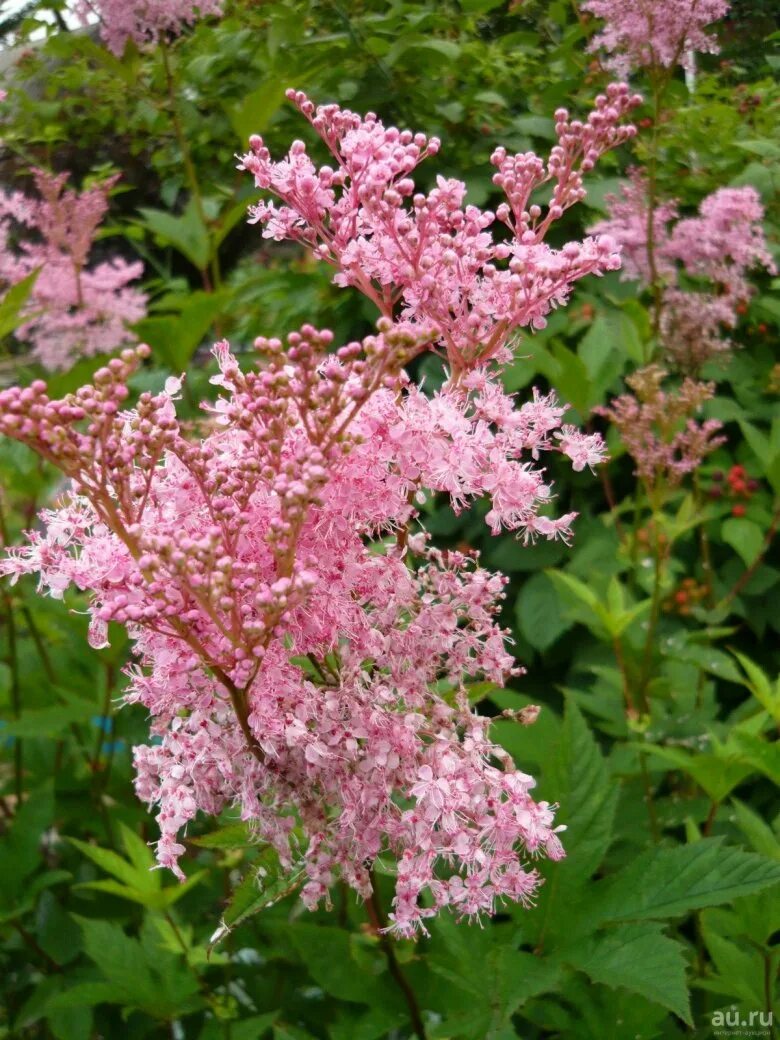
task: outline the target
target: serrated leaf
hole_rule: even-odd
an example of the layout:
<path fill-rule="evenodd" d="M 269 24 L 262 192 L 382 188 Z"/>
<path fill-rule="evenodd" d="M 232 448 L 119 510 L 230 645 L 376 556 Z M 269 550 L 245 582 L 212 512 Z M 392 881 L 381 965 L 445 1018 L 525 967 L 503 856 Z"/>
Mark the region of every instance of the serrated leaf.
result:
<path fill-rule="evenodd" d="M 137 941 L 126 936 L 120 927 L 105 921 L 89 919 L 73 915 L 82 930 L 85 954 L 96 964 L 114 992 L 112 1000 L 141 1007 L 154 1005 L 157 998 L 157 987 Z"/>
<path fill-rule="evenodd" d="M 618 926 L 561 952 L 559 956 L 565 962 L 588 975 L 592 981 L 614 988 L 622 987 L 670 1010 L 689 1025 L 692 1025 L 688 992 L 686 984 L 686 964 L 681 945 L 664 935 L 659 925 L 645 924 L 627 924 Z"/>
<path fill-rule="evenodd" d="M 592 874 L 600 864 L 610 844 L 618 791 L 610 775 L 600 750 L 582 714 L 570 698 L 566 704 L 557 757 L 549 770 L 549 787 L 556 791 L 560 807 L 556 819 L 568 828 L 562 836 L 567 853 L 567 859 L 556 865 L 556 872 L 560 871 L 563 880 L 584 879 Z"/>
<path fill-rule="evenodd" d="M 592 926 L 613 922 L 637 920 L 656 920 L 677 917 L 693 910 L 722 904 L 780 883 L 780 864 L 755 854 L 724 844 L 721 838 L 706 838 L 694 844 L 663 849 L 655 848 L 644 852 L 614 877 L 598 882 L 593 888 L 591 902 L 584 915 Z"/>
<path fill-rule="evenodd" d="M 747 676 L 747 681 L 741 680 L 756 698 L 762 706 L 776 721 L 780 719 L 780 680 L 776 680 L 773 685 L 768 675 L 758 665 L 745 655 L 733 649 L 732 654 L 738 661 Z"/>
<path fill-rule="evenodd" d="M 210 938 L 208 947 L 210 951 L 236 927 L 252 916 L 261 912 L 292 893 L 303 883 L 304 877 L 303 869 L 298 867 L 290 871 L 282 871 L 275 850 L 265 849 L 259 863 L 255 864 L 234 890 L 219 926 Z"/>
<path fill-rule="evenodd" d="M 563 617 L 557 590 L 546 573 L 537 573 L 524 583 L 516 602 L 515 608 L 520 632 L 533 648 L 543 651 L 553 645 L 560 635 L 572 627 L 572 623 Z"/>
<path fill-rule="evenodd" d="M 111 850 L 101 848 L 71 837 L 67 840 L 85 856 L 106 872 L 130 888 L 149 893 L 160 889 L 162 885 L 159 871 L 141 870 Z"/>
<path fill-rule="evenodd" d="M 770 779 L 776 787 L 780 787 L 780 742 L 770 742 L 757 735 L 740 730 L 734 730 L 729 737 L 728 746 L 736 751 L 746 763 L 750 764 L 755 770 L 762 773 Z"/>

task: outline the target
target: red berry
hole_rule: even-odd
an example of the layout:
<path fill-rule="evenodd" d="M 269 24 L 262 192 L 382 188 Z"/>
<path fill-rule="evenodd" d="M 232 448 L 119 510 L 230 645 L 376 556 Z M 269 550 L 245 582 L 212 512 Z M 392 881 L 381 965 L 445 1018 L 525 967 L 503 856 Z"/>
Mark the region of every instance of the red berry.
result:
<path fill-rule="evenodd" d="M 735 504 L 732 508 L 731 512 L 733 517 L 739 518 L 744 516 L 746 511 L 744 504 Z"/>
<path fill-rule="evenodd" d="M 676 603 L 680 605 L 685 605 L 688 601 L 688 593 L 684 590 L 680 589 L 675 593 L 674 598 Z"/>

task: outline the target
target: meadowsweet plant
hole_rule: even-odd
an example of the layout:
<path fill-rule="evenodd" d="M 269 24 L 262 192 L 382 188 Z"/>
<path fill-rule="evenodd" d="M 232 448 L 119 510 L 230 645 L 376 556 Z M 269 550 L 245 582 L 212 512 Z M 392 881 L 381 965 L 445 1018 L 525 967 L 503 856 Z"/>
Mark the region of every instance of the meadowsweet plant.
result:
<path fill-rule="evenodd" d="M 659 335 L 665 359 L 684 371 L 694 373 L 710 358 L 728 353 L 733 346 L 725 332 L 737 326 L 740 311 L 755 292 L 747 276 L 758 266 L 774 272 L 775 266 L 768 251 L 763 228 L 764 210 L 754 187 L 720 188 L 701 201 L 697 215 L 680 218 L 677 200 L 660 200 L 651 210 L 646 179 L 641 170 L 634 170 L 628 182 L 621 187 L 621 196 L 608 196 L 609 218 L 594 226 L 594 233 L 610 234 L 623 248 L 624 262 L 621 277 L 638 281 L 647 289 L 658 279 Z"/>
<path fill-rule="evenodd" d="M 78 0 L 75 11 L 86 25 L 95 17 L 99 19 L 101 37 L 108 48 L 115 54 L 121 56 L 128 41 L 132 40 L 140 47 L 154 45 L 168 37 L 177 36 L 187 27 L 192 25 L 201 17 L 222 15 L 222 0 L 198 0 L 197 4 L 190 0 Z"/>
<path fill-rule="evenodd" d="M 726 441 L 719 433 L 723 424 L 712 418 L 699 423 L 694 417 L 706 401 L 713 397 L 715 386 L 686 377 L 678 387 L 665 388 L 663 384 L 668 373 L 658 365 L 651 365 L 638 370 L 626 379 L 631 391 L 612 400 L 608 406 L 595 408 L 595 412 L 606 417 L 618 430 L 627 450 L 636 463 L 636 473 L 642 482 L 651 501 L 661 492 L 678 486 L 686 475 L 693 473 L 707 456 Z"/>
<path fill-rule="evenodd" d="M 606 67 L 619 76 L 626 76 L 631 72 L 642 68 L 671 69 L 680 64 L 688 71 L 694 67 L 695 53 L 717 53 L 719 44 L 709 28 L 729 11 L 730 4 L 725 0 L 586 0 L 581 8 L 604 21 L 604 25 L 590 43 L 591 51 L 607 51 Z"/>
<path fill-rule="evenodd" d="M 566 425 L 553 393 L 517 405 L 495 378 L 519 326 L 539 326 L 581 276 L 618 267 L 618 249 L 607 235 L 552 248 L 543 239 L 555 219 L 583 196 L 582 178 L 603 151 L 627 139 L 634 130 L 622 122 L 638 100 L 615 84 L 583 124 L 556 112 L 559 142 L 546 164 L 534 156 L 495 151 L 496 183 L 507 197 L 495 214 L 463 204 L 464 185 L 441 177 L 428 195 L 416 191 L 410 173 L 439 143 L 330 106 L 316 109 L 301 92 L 290 96 L 326 142 L 334 165 L 316 168 L 299 142 L 276 164 L 257 137 L 241 165 L 285 203 L 280 209 L 263 201 L 253 212 L 269 236 L 302 240 L 335 267 L 338 284 L 357 286 L 381 311 L 376 334 L 333 350 L 331 333 L 307 325 L 286 340 L 258 339 L 258 364 L 242 371 L 226 343 L 217 344 L 219 399 L 205 409 L 199 434 L 181 425 L 175 413 L 179 379 L 129 405 L 128 381 L 149 349 L 126 350 L 96 373 L 93 384 L 57 401 L 41 382 L 0 392 L 0 431 L 29 445 L 71 478 L 71 496 L 0 567 L 13 577 L 32 572 L 55 597 L 71 584 L 89 593 L 92 645 L 105 646 L 111 621 L 126 625 L 137 652 L 125 699 L 147 707 L 157 742 L 135 749 L 138 794 L 159 810 L 158 862 L 178 872 L 182 830 L 196 814 L 235 806 L 291 872 L 301 872 L 303 900 L 313 908 L 340 877 L 364 897 L 371 893 L 371 865 L 385 853 L 399 864 L 390 927 L 410 936 L 443 907 L 468 918 L 492 913 L 503 898 L 529 904 L 540 881 L 528 859 L 563 856 L 552 805 L 532 800 L 533 782 L 490 737 L 489 722 L 470 708 L 468 684 L 478 678 L 501 684 L 516 670 L 496 617 L 506 579 L 482 569 L 477 554 L 434 549 L 417 523 L 417 506 L 434 491 L 447 493 L 457 511 L 476 497 L 487 497 L 491 530 L 514 529 L 522 539 L 569 537 L 574 514 L 556 515 L 541 455 L 562 452 L 579 471 L 603 459 L 603 440 Z M 450 373 L 441 391 L 429 396 L 408 381 L 404 367 L 424 350 L 442 355 Z M 546 211 L 529 196 L 547 182 L 553 191 Z"/>
<path fill-rule="evenodd" d="M 18 192 L 0 192 L 0 285 L 7 289 L 34 275 L 36 280 L 15 336 L 30 347 L 33 357 L 49 370 L 63 369 L 79 357 L 107 353 L 137 341 L 128 326 L 144 317 L 146 296 L 130 284 L 144 273 L 141 262 L 129 263 L 118 257 L 89 264 L 96 234 L 108 207 L 108 193 L 117 179 L 113 178 L 79 193 L 67 187 L 68 174 L 53 175 L 37 169 L 34 174 L 37 197 Z"/>

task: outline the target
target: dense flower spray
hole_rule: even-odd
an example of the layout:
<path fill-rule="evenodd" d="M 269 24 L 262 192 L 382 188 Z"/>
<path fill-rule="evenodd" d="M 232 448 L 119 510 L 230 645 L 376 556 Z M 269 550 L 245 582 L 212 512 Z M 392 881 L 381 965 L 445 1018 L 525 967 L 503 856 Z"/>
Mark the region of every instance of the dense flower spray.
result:
<path fill-rule="evenodd" d="M 731 349 L 731 343 L 724 332 L 737 324 L 740 309 L 754 293 L 747 275 L 759 265 L 774 272 L 774 265 L 766 245 L 762 224 L 764 213 L 758 194 L 753 187 L 720 188 L 702 200 L 697 215 L 679 219 L 676 200 L 662 201 L 653 209 L 653 262 L 660 285 L 660 334 L 666 358 L 684 371 L 696 372 L 704 362 Z M 647 188 L 642 171 L 634 170 L 628 183 L 622 186 L 620 196 L 608 196 L 609 218 L 596 225 L 592 232 L 610 234 L 623 248 L 623 276 L 649 286 L 653 278 L 648 240 L 649 218 Z"/>
<path fill-rule="evenodd" d="M 718 53 L 717 39 L 706 29 L 727 14 L 730 4 L 725 0 L 585 0 L 581 7 L 606 23 L 592 41 L 590 49 L 608 51 L 605 66 L 619 76 L 626 76 L 633 70 L 644 67 L 669 68 L 679 64 L 688 70 L 692 69 L 695 53 Z"/>
<path fill-rule="evenodd" d="M 329 106 L 315 110 L 301 94 L 292 95 L 331 147 L 339 169 L 315 169 L 298 143 L 284 162 L 273 165 L 258 138 L 244 164 L 285 199 L 281 211 L 262 204 L 255 213 L 270 234 L 298 237 L 335 265 L 339 282 L 358 285 L 382 311 L 375 336 L 333 350 L 331 333 L 306 326 L 286 338 L 257 340 L 258 365 L 242 372 L 226 343 L 216 345 L 218 401 L 207 412 L 200 438 L 176 418 L 177 379 L 128 408 L 127 381 L 148 349 L 125 350 L 73 396 L 52 401 L 43 382 L 0 392 L 0 432 L 29 444 L 72 479 L 69 501 L 45 515 L 46 529 L 0 564 L 5 574 L 35 573 L 54 596 L 72 584 L 90 593 L 91 642 L 103 646 L 111 620 L 126 625 L 137 650 L 126 699 L 147 707 L 158 742 L 135 750 L 138 794 L 159 809 L 158 862 L 179 872 L 180 832 L 197 813 L 233 807 L 302 879 L 302 898 L 311 907 L 324 900 L 337 877 L 366 897 L 376 857 L 386 853 L 399 864 L 390 927 L 409 936 L 445 906 L 462 918 L 492 913 L 502 898 L 529 903 L 541 879 L 527 860 L 539 854 L 563 856 L 551 805 L 532 800 L 533 778 L 519 771 L 468 701 L 472 679 L 502 683 L 516 670 L 496 618 L 505 578 L 481 569 L 477 555 L 434 549 L 416 522 L 418 504 L 431 492 L 447 492 L 457 510 L 478 495 L 490 499 L 489 526 L 516 530 L 523 539 L 568 537 L 574 516 L 551 513 L 552 491 L 538 462 L 543 452 L 562 452 L 578 470 L 603 459 L 602 439 L 562 424 L 564 410 L 549 393 L 517 406 L 496 380 L 496 366 L 519 324 L 540 324 L 577 277 L 617 266 L 615 244 L 602 237 L 552 250 L 541 241 L 552 220 L 582 194 L 580 171 L 631 131 L 616 126 L 635 102 L 623 87 L 613 87 L 585 125 L 557 113 L 560 144 L 547 166 L 534 157 L 496 153 L 497 183 L 508 196 L 496 216 L 462 205 L 463 185 L 442 179 L 428 196 L 415 193 L 408 174 L 436 143 Z M 446 354 L 451 376 L 431 397 L 409 382 L 404 367 L 426 349 Z M 544 180 L 553 180 L 553 201 L 546 216 L 527 197 Z M 497 243 L 487 229 L 498 219 L 507 231 Z"/>
<path fill-rule="evenodd" d="M 155 44 L 162 38 L 179 35 L 186 26 L 191 26 L 199 17 L 222 14 L 222 0 L 119 0 L 78 0 L 75 10 L 85 23 L 93 16 L 98 16 L 102 40 L 111 51 L 120 56 L 124 51 L 127 42 L 130 38 L 139 46 Z"/>
<path fill-rule="evenodd" d="M 553 249 L 543 239 L 565 210 L 585 198 L 583 179 L 602 153 L 633 136 L 634 126 L 618 124 L 640 99 L 623 84 L 611 84 L 585 123 L 571 119 L 565 108 L 555 111 L 557 142 L 546 163 L 532 152 L 511 156 L 501 147 L 490 158 L 497 170 L 492 179 L 506 197 L 494 213 L 464 203 L 466 188 L 461 181 L 439 177 L 435 188 L 427 195 L 417 192 L 411 174 L 422 159 L 439 151 L 439 140 L 386 127 L 371 113 L 364 118 L 334 105 L 316 107 L 301 91 L 287 93 L 324 141 L 336 165 L 315 166 L 302 141 L 294 142 L 286 158 L 274 163 L 261 137 L 253 137 L 239 167 L 253 173 L 256 185 L 280 198 L 282 207 L 263 201 L 254 208 L 253 219 L 264 225 L 264 237 L 300 241 L 337 269 L 336 284 L 357 287 L 375 303 L 381 313 L 409 323 L 432 322 L 438 330 L 438 343 L 456 376 L 494 358 L 506 360 L 508 339 L 519 326 L 544 327 L 547 312 L 566 301 L 573 283 L 585 275 L 618 269 L 621 261 L 613 239 L 606 234 Z M 546 210 L 530 200 L 534 191 L 545 184 L 553 187 Z"/>
<path fill-rule="evenodd" d="M 97 229 L 108 208 L 107 197 L 115 179 L 110 179 L 79 194 L 66 188 L 68 174 L 52 175 L 39 170 L 34 173 L 39 197 L 29 197 L 20 192 L 0 193 L 0 286 L 10 287 L 37 272 L 34 286 L 16 338 L 31 345 L 34 357 L 49 369 L 61 369 L 80 356 L 108 353 L 136 340 L 126 325 L 140 320 L 145 313 L 146 296 L 128 284 L 142 275 L 142 263 L 129 264 L 118 257 L 89 267 L 89 259 Z"/>

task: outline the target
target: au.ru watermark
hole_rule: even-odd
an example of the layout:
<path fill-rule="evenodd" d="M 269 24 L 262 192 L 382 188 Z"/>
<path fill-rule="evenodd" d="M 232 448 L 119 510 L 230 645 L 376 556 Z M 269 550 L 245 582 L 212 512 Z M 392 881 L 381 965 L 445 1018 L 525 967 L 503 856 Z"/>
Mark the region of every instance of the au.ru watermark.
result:
<path fill-rule="evenodd" d="M 741 1011 L 733 1006 L 728 1010 L 721 1010 L 714 1013 L 711 1018 L 714 1037 L 732 1037 L 751 1038 L 768 1037 L 772 1035 L 773 1019 L 773 1011 Z"/>

